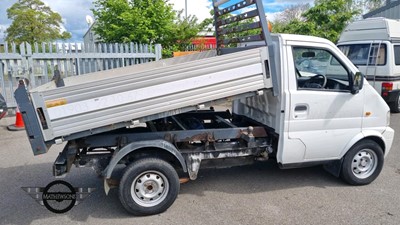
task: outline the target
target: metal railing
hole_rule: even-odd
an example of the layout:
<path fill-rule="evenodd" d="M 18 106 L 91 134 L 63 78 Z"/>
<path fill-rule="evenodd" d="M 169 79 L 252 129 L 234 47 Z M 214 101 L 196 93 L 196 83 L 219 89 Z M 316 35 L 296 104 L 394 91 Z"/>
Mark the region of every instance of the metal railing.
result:
<path fill-rule="evenodd" d="M 19 45 L 7 43 L 0 47 L 0 84 L 1 92 L 5 99 L 9 108 L 17 107 L 13 94 L 17 86 L 18 79 L 28 78 L 32 88 L 51 81 L 55 71 L 59 72 L 62 78 L 121 67 L 153 61 L 158 61 L 161 57 L 161 44 L 151 45 L 131 43 L 125 43 L 121 44 L 117 43 L 107 44 L 103 43 L 95 44 L 73 43 L 36 43 L 32 45 L 28 43 L 23 43 Z"/>

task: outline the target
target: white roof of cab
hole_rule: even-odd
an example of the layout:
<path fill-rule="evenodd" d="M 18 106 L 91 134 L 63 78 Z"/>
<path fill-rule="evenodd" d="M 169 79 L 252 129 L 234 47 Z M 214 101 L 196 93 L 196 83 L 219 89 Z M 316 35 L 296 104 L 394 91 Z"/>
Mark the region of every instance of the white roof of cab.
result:
<path fill-rule="evenodd" d="M 342 33 L 338 42 L 339 43 L 354 41 L 375 40 L 380 40 L 393 41 L 395 40 L 400 41 L 400 20 L 396 20 L 379 17 L 374 18 L 370 18 L 353 22 L 348 25 Z"/>
<path fill-rule="evenodd" d="M 312 36 L 302 35 L 292 34 L 272 33 L 271 36 L 275 38 L 280 38 L 283 42 L 288 41 L 298 41 L 318 43 L 322 43 L 329 44 L 333 46 L 336 46 L 332 42 L 326 39 L 318 37 Z M 240 47 L 246 46 L 257 45 L 263 45 L 266 43 L 263 41 L 255 41 L 253 42 L 249 42 L 240 44 Z"/>
<path fill-rule="evenodd" d="M 318 37 L 305 35 L 291 34 L 271 34 L 274 36 L 279 36 L 283 39 L 281 40 L 290 41 L 303 41 L 321 43 L 328 43 L 334 45 L 331 41 L 327 40 L 328 39 Z"/>

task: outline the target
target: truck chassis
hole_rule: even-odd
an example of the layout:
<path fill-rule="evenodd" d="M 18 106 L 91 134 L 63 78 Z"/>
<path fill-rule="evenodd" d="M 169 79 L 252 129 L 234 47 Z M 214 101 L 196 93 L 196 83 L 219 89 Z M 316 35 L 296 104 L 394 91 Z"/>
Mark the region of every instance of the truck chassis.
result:
<path fill-rule="evenodd" d="M 120 164 L 127 165 L 126 171 L 134 165 L 132 172 L 136 172 L 144 162 L 142 168 L 153 165 L 151 161 L 155 162 L 156 167 L 145 171 L 140 175 L 136 176 L 135 180 L 145 180 L 142 185 L 128 176 L 126 172 L 120 182 L 120 198 L 121 202 L 128 211 L 136 215 L 144 215 L 162 212 L 175 200 L 174 193 L 179 191 L 179 178 L 181 181 L 196 180 L 201 164 L 202 168 L 229 167 L 250 164 L 256 161 L 265 161 L 274 153 L 273 146 L 274 135 L 268 128 L 243 117 L 233 117 L 229 111 L 218 112 L 211 110 L 194 111 L 147 122 L 144 126 L 129 128 L 123 128 L 108 132 L 68 141 L 63 150 L 59 155 L 54 163 L 53 172 L 56 177 L 62 177 L 67 174 L 72 166 L 81 167 L 91 167 L 100 175 L 104 177 L 105 190 L 108 194 L 110 187 L 116 186 L 112 174 L 116 166 Z M 129 192 L 134 182 L 137 193 Z M 130 195 L 136 201 L 128 204 Z M 163 188 L 164 182 L 168 183 L 169 188 Z M 174 167 L 166 171 L 162 168 Z M 128 196 L 121 196 L 128 191 Z M 173 174 L 170 178 L 167 174 Z M 155 203 L 158 207 L 153 207 Z"/>
<path fill-rule="evenodd" d="M 148 122 L 142 127 L 126 128 L 77 139 L 68 142 L 54 163 L 53 174 L 59 178 L 68 173 L 73 164 L 79 167 L 93 167 L 95 171 L 109 179 L 113 168 L 110 164 L 113 158 L 119 156 L 118 164 L 127 164 L 146 155 L 151 155 L 158 149 L 168 149 L 159 153 L 160 157 L 170 162 L 177 167 L 188 173 L 191 180 L 195 180 L 202 161 L 243 157 L 260 160 L 268 160 L 268 155 L 272 153 L 272 138 L 266 128 L 254 122 L 244 121 L 244 118 L 236 118 L 232 122 L 232 116 L 229 111 L 223 112 L 217 112 L 213 110 L 201 110 L 177 115 Z M 224 164 L 228 166 L 248 164 L 250 162 L 241 160 L 233 164 Z M 139 149 L 134 149 L 130 143 L 137 145 Z"/>

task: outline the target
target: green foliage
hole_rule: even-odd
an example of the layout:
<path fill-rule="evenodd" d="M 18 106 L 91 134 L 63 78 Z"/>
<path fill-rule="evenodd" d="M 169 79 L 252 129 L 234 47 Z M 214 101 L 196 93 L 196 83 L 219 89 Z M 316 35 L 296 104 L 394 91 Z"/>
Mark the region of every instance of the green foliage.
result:
<path fill-rule="evenodd" d="M 169 40 L 170 42 L 175 43 L 175 47 L 177 47 L 177 50 L 181 51 L 185 50 L 186 46 L 191 44 L 192 39 L 197 36 L 200 30 L 201 26 L 201 25 L 197 23 L 197 19 L 196 17 L 191 15 L 186 18 L 182 18 L 182 12 L 184 11 L 179 11 L 178 13 L 177 11 L 177 16 L 174 22 L 173 37 L 173 38 Z"/>
<path fill-rule="evenodd" d="M 257 35 L 261 34 L 261 28 L 257 28 L 255 29 L 254 29 L 238 32 L 226 34 L 223 37 L 223 39 L 229 39 L 248 36 Z M 246 19 L 228 24 L 222 27 L 223 28 L 236 28 L 240 27 L 244 25 L 250 24 L 256 21 L 256 19 L 254 18 L 248 18 L 250 19 Z M 215 34 L 214 21 L 214 10 L 210 10 L 210 12 L 211 18 L 206 18 L 201 24 L 202 29 L 204 30 L 211 27 Z M 236 15 L 229 13 L 226 14 L 219 17 L 221 20 L 227 19 L 232 17 Z M 225 45 L 225 47 L 236 47 L 238 43 L 230 43 L 232 44 Z M 209 32 L 211 29 L 208 29 Z"/>
<path fill-rule="evenodd" d="M 92 10 L 96 20 L 96 24 L 94 28 L 95 32 L 99 35 L 104 42 L 121 42 L 156 43 L 162 44 L 164 56 L 171 56 L 173 51 L 178 50 L 185 43 L 189 43 L 191 39 L 195 37 L 199 31 L 200 26 L 197 23 L 197 17 L 191 16 L 183 19 L 180 12 L 174 11 L 171 4 L 166 0 L 95 0 L 94 3 L 95 8 Z"/>
<path fill-rule="evenodd" d="M 349 8 L 347 1 L 343 0 L 332 1 L 328 0 L 317 0 L 314 7 L 312 7 L 303 13 L 304 21 L 297 19 L 292 20 L 286 24 L 275 23 L 273 27 L 273 32 L 286 33 L 300 34 L 316 36 L 322 37 L 330 40 L 335 43 L 339 39 L 340 34 L 347 24 L 354 16 L 359 14 L 361 12 L 355 9 Z"/>
<path fill-rule="evenodd" d="M 20 0 L 7 9 L 7 15 L 9 19 L 13 20 L 12 24 L 6 29 L 6 41 L 18 43 L 27 42 L 31 43 L 38 42 L 48 42 L 60 39 L 67 39 L 71 37 L 70 33 L 66 32 L 60 33 L 61 28 L 62 18 L 58 13 L 54 12 L 40 0 Z"/>
<path fill-rule="evenodd" d="M 165 4 L 164 0 L 134 0 L 130 1 L 124 0 L 96 0 L 94 3 L 95 9 L 92 10 L 96 20 L 95 32 L 100 35 L 105 42 L 126 42 L 134 40 L 134 41 L 144 43 L 156 42 L 163 39 L 168 39 L 172 29 L 172 25 L 175 15 L 170 4 Z"/>

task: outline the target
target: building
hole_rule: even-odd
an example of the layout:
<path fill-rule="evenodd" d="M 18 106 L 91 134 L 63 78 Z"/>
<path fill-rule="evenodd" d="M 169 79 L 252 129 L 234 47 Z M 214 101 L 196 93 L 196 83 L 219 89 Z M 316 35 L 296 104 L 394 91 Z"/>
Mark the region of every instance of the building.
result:
<path fill-rule="evenodd" d="M 390 19 L 400 19 L 400 0 L 387 0 L 385 5 L 384 6 L 374 10 L 364 15 L 363 16 L 364 19 L 374 17 L 384 17 Z"/>
<path fill-rule="evenodd" d="M 216 48 L 216 39 L 213 31 L 200 31 L 197 38 L 193 39 L 192 44 L 193 48 L 199 50 L 203 50 L 212 49 Z"/>
<path fill-rule="evenodd" d="M 90 26 L 86 32 L 83 37 L 85 45 L 86 44 L 96 44 L 101 42 L 100 39 L 100 37 L 95 33 L 94 29 L 93 29 L 96 23 L 97 22 L 94 22 L 90 24 Z"/>

